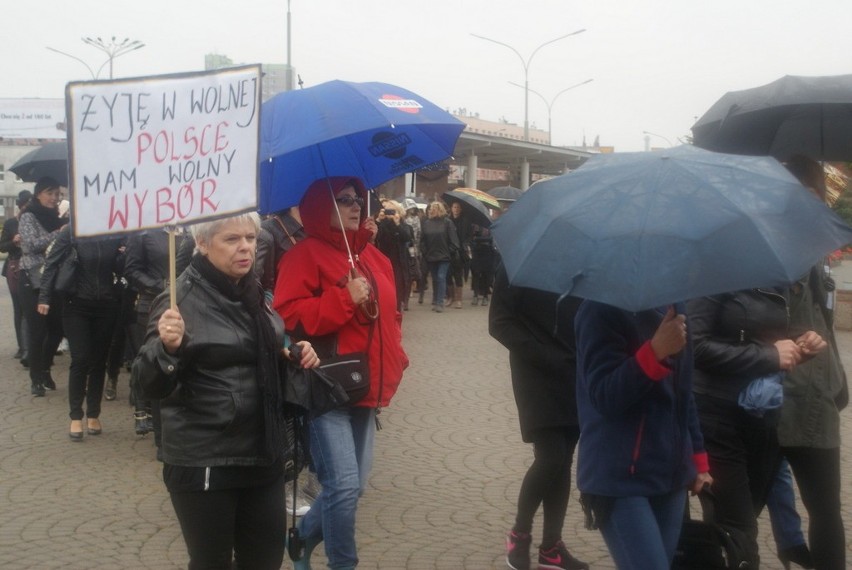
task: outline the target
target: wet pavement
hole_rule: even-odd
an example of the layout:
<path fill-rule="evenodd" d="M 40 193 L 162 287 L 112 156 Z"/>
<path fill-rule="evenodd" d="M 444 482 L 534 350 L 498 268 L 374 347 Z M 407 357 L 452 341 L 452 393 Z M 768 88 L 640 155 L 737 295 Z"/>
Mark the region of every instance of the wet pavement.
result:
<path fill-rule="evenodd" d="M 520 481 L 532 458 L 531 446 L 521 443 L 509 378 L 507 352 L 487 334 L 487 308 L 469 306 L 469 292 L 463 309 L 436 314 L 414 300 L 404 318 L 404 343 L 413 362 L 392 405 L 381 414 L 384 429 L 377 434 L 375 463 L 368 491 L 359 504 L 357 535 L 361 568 L 423 570 L 487 570 L 504 568 L 503 536 L 512 523 Z M 69 355 L 57 356 L 54 376 L 59 388 L 42 399 L 30 397 L 28 374 L 12 356 L 15 350 L 8 290 L 0 284 L 0 410 L 0 525 L 0 569 L 170 569 L 187 567 L 186 549 L 160 474 L 152 436 L 140 437 L 133 432 L 132 408 L 128 404 L 128 373 L 121 372 L 118 400 L 103 403 L 104 434 L 74 444 L 68 439 L 67 374 Z M 598 533 L 585 530 L 575 490 L 566 516 L 564 538 L 573 553 L 597 569 L 615 568 Z M 852 522 L 852 420 L 848 411 L 843 416 L 844 520 Z M 761 519 L 761 548 L 766 568 L 782 568 L 775 557 L 766 514 Z M 852 332 L 837 333 L 847 370 L 852 370 Z M 324 567 L 322 554 L 314 555 L 314 568 Z M 540 538 L 540 521 L 537 517 L 533 540 Z"/>

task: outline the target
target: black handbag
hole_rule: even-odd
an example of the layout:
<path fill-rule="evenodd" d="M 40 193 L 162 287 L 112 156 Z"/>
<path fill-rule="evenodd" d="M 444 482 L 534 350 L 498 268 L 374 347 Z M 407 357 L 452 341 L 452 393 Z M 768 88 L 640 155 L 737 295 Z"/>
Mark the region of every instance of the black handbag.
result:
<path fill-rule="evenodd" d="M 40 289 L 41 285 L 41 278 L 44 266 L 43 263 L 35 267 L 31 268 L 23 271 L 32 289 L 36 290 Z"/>
<path fill-rule="evenodd" d="M 78 265 L 78 256 L 76 248 L 72 245 L 69 251 L 65 256 L 59 266 L 55 279 L 54 290 L 67 295 L 73 295 L 76 291 L 76 273 Z"/>
<path fill-rule="evenodd" d="M 689 514 L 689 505 L 687 501 L 681 533 L 671 568 L 675 570 L 699 570 L 744 569 L 750 568 L 746 555 L 747 540 L 743 532 L 738 529 L 713 522 L 713 507 L 712 494 L 706 490 L 698 494 L 704 514 L 704 520 L 693 520 Z"/>
<path fill-rule="evenodd" d="M 290 361 L 284 369 L 286 376 L 284 380 L 284 401 L 305 408 L 313 418 L 334 409 L 356 404 L 369 394 L 370 385 L 369 354 L 365 352 L 337 354 L 337 334 L 322 337 L 308 338 L 320 358 L 320 365 L 312 369 L 300 368 L 296 362 Z M 367 343 L 367 348 L 371 344 L 375 323 L 371 321 Z"/>

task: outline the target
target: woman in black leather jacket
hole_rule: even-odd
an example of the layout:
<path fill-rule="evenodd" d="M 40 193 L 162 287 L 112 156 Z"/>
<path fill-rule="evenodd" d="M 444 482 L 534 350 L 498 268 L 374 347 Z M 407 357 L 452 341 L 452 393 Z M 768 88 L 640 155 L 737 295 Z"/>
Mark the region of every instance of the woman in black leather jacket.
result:
<path fill-rule="evenodd" d="M 120 253 L 123 243 L 123 238 L 111 238 L 77 242 L 72 240 L 70 229 L 67 225 L 57 234 L 55 241 L 49 246 L 42 277 L 38 308 L 39 314 L 48 315 L 52 305 L 61 305 L 63 330 L 69 343 L 71 358 L 69 374 L 69 400 L 71 424 L 68 434 L 72 441 L 81 441 L 83 437 L 83 402 L 86 402 L 87 431 L 91 435 L 100 435 L 102 428 L 99 418 L 106 370 L 106 362 L 119 305 L 119 298 L 115 283 L 123 268 L 123 259 Z M 59 267 L 67 257 L 76 254 L 77 261 L 72 290 L 59 293 L 54 288 Z"/>
<path fill-rule="evenodd" d="M 738 404 L 739 396 L 753 380 L 773 374 L 786 372 L 825 348 L 826 342 L 813 331 L 793 330 L 789 323 L 788 292 L 784 289 L 755 289 L 694 300 L 689 303 L 687 312 L 694 343 L 694 373 L 693 389 L 713 480 L 715 522 L 743 531 L 745 538 L 746 555 L 752 569 L 759 567 L 757 536 L 757 517 L 765 505 L 770 486 L 780 460 L 777 433 L 778 409 L 769 409 L 760 415 L 747 411 Z"/>
<path fill-rule="evenodd" d="M 282 389 L 278 366 L 284 343 L 283 322 L 266 304 L 262 289 L 252 270 L 260 221 L 255 213 L 200 224 L 193 228 L 197 252 L 176 283 L 176 307 L 171 309 L 168 292 L 157 297 L 152 306 L 146 339 L 132 370 L 147 397 L 161 400 L 163 475 L 190 554 L 190 568 L 230 568 L 233 556 L 240 568 L 279 570 L 283 559 L 285 526 L 284 501 L 284 467 L 279 453 L 284 449 Z M 301 364 L 307 367 L 317 366 L 318 358 L 308 342 L 303 344 Z"/>

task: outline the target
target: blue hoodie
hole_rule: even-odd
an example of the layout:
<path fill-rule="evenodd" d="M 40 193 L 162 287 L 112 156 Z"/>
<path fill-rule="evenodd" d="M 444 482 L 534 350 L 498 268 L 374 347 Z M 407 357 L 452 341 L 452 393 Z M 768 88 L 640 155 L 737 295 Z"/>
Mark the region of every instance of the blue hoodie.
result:
<path fill-rule="evenodd" d="M 577 400 L 581 434 L 579 445 L 577 483 L 581 492 L 605 496 L 655 496 L 685 488 L 694 480 L 698 471 L 707 471 L 707 461 L 692 392 L 692 344 L 689 336 L 686 346 L 680 353 L 661 362 L 656 361 L 649 344 L 667 309 L 654 309 L 635 313 L 592 301 L 584 301 L 575 319 L 577 346 Z M 684 312 L 684 305 L 675 305 L 679 314 Z"/>

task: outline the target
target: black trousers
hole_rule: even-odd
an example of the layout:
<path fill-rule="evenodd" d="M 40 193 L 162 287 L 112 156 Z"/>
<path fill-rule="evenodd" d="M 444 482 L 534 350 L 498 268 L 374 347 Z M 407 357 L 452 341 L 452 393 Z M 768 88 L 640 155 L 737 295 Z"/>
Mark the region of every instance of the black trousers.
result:
<path fill-rule="evenodd" d="M 286 514 L 284 506 L 284 475 L 269 486 L 211 491 L 202 491 L 170 494 L 171 498 L 190 556 L 189 570 L 214 569 L 231 570 L 234 557 L 240 570 L 279 570 L 283 561 Z"/>
<path fill-rule="evenodd" d="M 846 547 L 845 532 L 841 514 L 841 499 L 840 448 L 822 449 L 803 447 L 783 447 L 782 452 L 792 467 L 802 501 L 808 512 L 809 518 L 809 527 L 808 531 L 809 547 L 817 570 L 840 570 L 846 568 Z"/>
<path fill-rule="evenodd" d="M 62 318 L 64 331 L 69 344 L 71 359 L 69 374 L 69 395 L 70 419 L 79 420 L 84 417 L 83 404 L 85 400 L 86 406 L 85 416 L 89 418 L 98 418 L 100 414 L 107 360 L 118 311 L 118 303 L 114 301 L 93 301 L 71 298 L 64 305 Z"/>
<path fill-rule="evenodd" d="M 518 508 L 514 530 L 518 532 L 530 533 L 535 513 L 541 504 L 543 511 L 543 534 L 541 543 L 545 548 L 562 539 L 562 531 L 571 489 L 571 472 L 574 452 L 580 436 L 579 427 L 571 426 L 538 429 L 533 433 L 534 459 L 523 480 L 518 499 Z"/>
<path fill-rule="evenodd" d="M 53 302 L 47 315 L 40 315 L 37 310 L 39 290 L 32 288 L 26 275 L 22 271 L 19 287 L 19 296 L 26 323 L 27 339 L 27 347 L 29 363 L 29 375 L 33 384 L 44 384 L 45 377 L 49 375 L 52 361 L 57 348 L 63 336 L 62 323 L 62 303 L 58 300 Z"/>
<path fill-rule="evenodd" d="M 764 506 L 773 480 L 780 463 L 779 445 L 777 438 L 777 411 L 771 411 L 761 418 L 750 415 L 734 402 L 696 393 L 695 398 L 713 480 L 715 518 L 717 523 L 737 528 L 744 532 L 748 540 L 746 555 L 753 569 L 759 567 L 758 529 L 757 518 Z"/>

